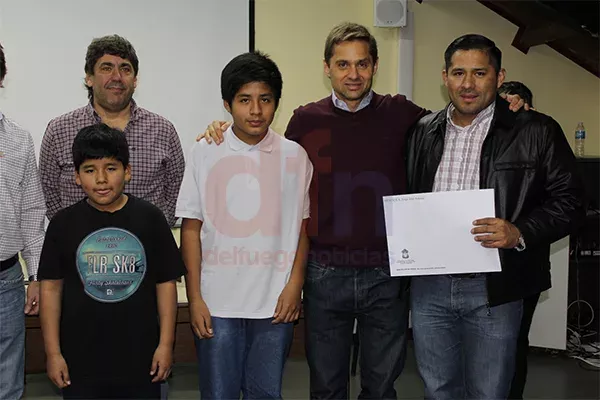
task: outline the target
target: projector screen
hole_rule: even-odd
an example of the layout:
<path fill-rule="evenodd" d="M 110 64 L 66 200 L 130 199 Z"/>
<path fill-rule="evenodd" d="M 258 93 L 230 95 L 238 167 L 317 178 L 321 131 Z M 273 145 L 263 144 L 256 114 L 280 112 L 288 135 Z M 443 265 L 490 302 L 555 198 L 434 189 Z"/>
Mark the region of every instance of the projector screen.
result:
<path fill-rule="evenodd" d="M 138 82 L 134 97 L 138 105 L 167 118 L 175 125 L 186 154 L 197 134 L 212 120 L 226 117 L 220 94 L 220 73 L 227 62 L 236 55 L 250 50 L 253 42 L 251 0 L 102 0 L 1 0 L 0 5 L 0 42 L 4 48 L 8 72 L 0 93 L 0 111 L 32 133 L 38 156 L 41 141 L 48 122 L 53 118 L 87 104 L 87 92 L 84 86 L 84 66 L 86 50 L 92 39 L 110 34 L 117 34 L 126 38 L 133 44 L 139 59 Z"/>

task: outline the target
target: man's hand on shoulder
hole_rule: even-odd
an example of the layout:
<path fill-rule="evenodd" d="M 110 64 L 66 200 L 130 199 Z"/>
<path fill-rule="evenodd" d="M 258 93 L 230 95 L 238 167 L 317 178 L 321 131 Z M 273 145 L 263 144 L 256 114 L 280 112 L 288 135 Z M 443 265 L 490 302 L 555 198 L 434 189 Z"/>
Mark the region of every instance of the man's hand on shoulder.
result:
<path fill-rule="evenodd" d="M 522 108 L 527 111 L 531 110 L 535 110 L 528 105 L 518 94 L 509 94 L 503 93 L 499 95 L 508 102 L 509 102 L 509 109 L 514 112 L 518 111 Z"/>
<path fill-rule="evenodd" d="M 210 144 L 214 141 L 218 145 L 222 143 L 224 138 L 224 133 L 231 125 L 231 123 L 226 121 L 213 121 L 207 128 L 204 132 L 198 135 L 196 139 L 197 142 L 204 139 Z"/>

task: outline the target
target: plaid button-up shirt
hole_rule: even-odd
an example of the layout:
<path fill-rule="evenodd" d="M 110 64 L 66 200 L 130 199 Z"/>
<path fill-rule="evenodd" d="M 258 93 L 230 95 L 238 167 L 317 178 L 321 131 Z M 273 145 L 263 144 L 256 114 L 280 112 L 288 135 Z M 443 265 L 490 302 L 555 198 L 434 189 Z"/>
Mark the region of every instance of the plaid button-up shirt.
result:
<path fill-rule="evenodd" d="M 452 114 L 455 108 L 451 103 L 448 108 L 446 117 L 447 121 L 443 155 L 436 174 L 433 188 L 433 192 L 442 191 L 474 190 L 479 189 L 480 171 L 480 157 L 483 143 L 488 133 L 494 113 L 495 103 L 493 103 L 478 114 L 471 124 L 465 127 L 457 126 L 452 120 Z"/>
<path fill-rule="evenodd" d="M 166 119 L 140 107 L 132 100 L 131 107 L 131 117 L 124 131 L 129 145 L 132 180 L 125 186 L 125 191 L 150 202 L 161 209 L 170 225 L 175 223 L 175 207 L 185 167 L 183 153 L 180 141 L 174 126 Z M 40 169 L 47 208 L 47 215 L 50 220 L 60 209 L 70 206 L 85 197 L 85 193 L 76 183 L 74 177 L 74 166 L 72 156 L 72 145 L 75 137 L 81 128 L 102 122 L 91 104 L 87 105 L 50 121 L 42 141 L 40 156 Z"/>
<path fill-rule="evenodd" d="M 26 263 L 29 276 L 37 274 L 38 266 L 45 234 L 44 229 L 44 216 L 46 209 L 35 156 L 35 148 L 31 135 L 17 124 L 0 113 L 0 260 L 4 261 L 20 252 Z"/>

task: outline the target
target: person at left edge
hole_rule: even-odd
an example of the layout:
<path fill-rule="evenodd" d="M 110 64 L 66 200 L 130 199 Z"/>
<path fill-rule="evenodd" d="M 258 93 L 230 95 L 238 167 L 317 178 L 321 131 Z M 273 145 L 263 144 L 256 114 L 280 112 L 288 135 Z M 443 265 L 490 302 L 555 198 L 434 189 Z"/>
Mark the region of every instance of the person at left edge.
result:
<path fill-rule="evenodd" d="M 39 307 L 39 284 L 37 280 L 37 270 L 44 237 L 44 215 L 46 211 L 40 179 L 36 163 L 34 144 L 31 135 L 12 120 L 0 112 L 0 399 L 17 399 L 21 397 L 24 388 L 25 340 L 25 315 L 37 315 Z M 7 72 L 4 48 L 0 44 L 0 88 Z M 26 264 L 30 283 L 25 293 L 22 268 L 18 256 L 19 251 Z"/>

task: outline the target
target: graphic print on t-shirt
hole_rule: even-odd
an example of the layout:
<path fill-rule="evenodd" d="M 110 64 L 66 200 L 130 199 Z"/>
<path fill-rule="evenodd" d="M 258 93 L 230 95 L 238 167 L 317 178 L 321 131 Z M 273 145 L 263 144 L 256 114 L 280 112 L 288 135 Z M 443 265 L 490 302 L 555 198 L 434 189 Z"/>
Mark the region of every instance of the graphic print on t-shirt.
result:
<path fill-rule="evenodd" d="M 98 301 L 108 303 L 123 301 L 135 293 L 139 287 L 146 273 L 147 262 L 144 248 L 138 238 L 129 231 L 118 228 L 103 228 L 92 233 L 85 238 L 78 247 L 76 254 L 76 263 L 78 272 L 83 283 L 86 294 Z"/>

